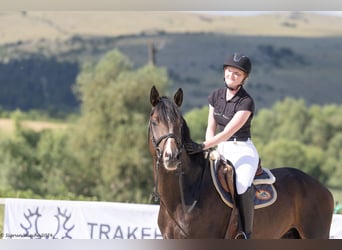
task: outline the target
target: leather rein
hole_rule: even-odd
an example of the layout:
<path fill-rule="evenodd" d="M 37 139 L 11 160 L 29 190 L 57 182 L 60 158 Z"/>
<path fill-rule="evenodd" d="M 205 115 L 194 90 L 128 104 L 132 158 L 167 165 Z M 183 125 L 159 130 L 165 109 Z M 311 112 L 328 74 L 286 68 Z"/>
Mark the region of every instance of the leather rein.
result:
<path fill-rule="evenodd" d="M 162 159 L 164 150 L 165 149 L 160 147 L 160 143 L 164 140 L 171 138 L 175 139 L 177 144 L 177 147 L 180 148 L 180 152 L 182 151 L 183 147 L 181 140 L 177 135 L 173 133 L 169 133 L 162 136 L 157 139 L 155 139 L 150 123 L 149 125 L 149 136 L 151 136 L 151 141 L 155 151 L 157 157 L 156 162 L 156 176 L 154 190 L 153 194 L 152 194 L 155 200 L 155 201 L 160 200 L 160 195 L 158 191 L 158 186 L 159 168 L 164 165 L 163 164 Z M 176 174 L 180 176 L 184 174 L 182 170 L 182 165 L 181 163 L 177 165 L 177 170 Z M 181 193 L 183 193 L 183 189 L 181 189 Z"/>
<path fill-rule="evenodd" d="M 160 147 L 161 142 L 170 138 L 175 139 L 177 146 L 180 150 L 180 154 L 183 149 L 183 145 L 182 141 L 180 137 L 173 133 L 169 133 L 162 136 L 156 139 L 153 133 L 153 129 L 151 127 L 151 123 L 149 123 L 149 129 L 148 133 L 155 151 L 157 157 L 156 162 L 156 175 L 155 180 L 154 191 L 152 194 L 152 198 L 156 201 L 160 201 L 164 206 L 166 208 L 169 215 L 185 236 L 189 238 L 189 235 L 181 226 L 174 217 L 172 213 L 168 208 L 159 193 L 158 188 L 159 171 L 160 167 L 163 167 L 163 163 L 162 159 L 164 150 L 165 149 Z M 179 176 L 179 186 L 183 211 L 189 214 L 195 206 L 198 200 L 195 200 L 193 204 L 188 208 L 185 202 L 183 188 L 183 177 L 184 173 L 180 162 L 177 166 L 176 172 L 175 174 Z"/>

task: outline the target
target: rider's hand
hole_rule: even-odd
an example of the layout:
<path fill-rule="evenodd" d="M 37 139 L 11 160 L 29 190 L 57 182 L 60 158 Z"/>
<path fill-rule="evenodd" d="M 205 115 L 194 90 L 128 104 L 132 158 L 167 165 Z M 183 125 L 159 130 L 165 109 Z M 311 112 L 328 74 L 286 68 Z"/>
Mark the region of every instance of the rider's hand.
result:
<path fill-rule="evenodd" d="M 202 152 L 204 148 L 204 144 L 202 144 L 204 143 L 200 144 L 194 142 L 190 142 L 192 143 L 185 143 L 184 146 L 188 154 L 191 155 L 196 154 Z"/>

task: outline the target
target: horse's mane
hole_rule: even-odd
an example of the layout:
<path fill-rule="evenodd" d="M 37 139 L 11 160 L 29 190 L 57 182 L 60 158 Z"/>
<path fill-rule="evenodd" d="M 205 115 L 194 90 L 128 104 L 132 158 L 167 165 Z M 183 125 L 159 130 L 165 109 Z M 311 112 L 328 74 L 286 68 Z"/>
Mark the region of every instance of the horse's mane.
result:
<path fill-rule="evenodd" d="M 154 112 L 158 112 L 158 115 L 161 122 L 166 122 L 171 121 L 169 122 L 174 123 L 181 119 L 182 129 L 181 127 L 182 135 L 182 141 L 183 143 L 192 142 L 191 136 L 190 134 L 190 130 L 178 106 L 166 96 L 162 96 L 157 104 L 153 109 L 151 113 L 151 116 Z"/>

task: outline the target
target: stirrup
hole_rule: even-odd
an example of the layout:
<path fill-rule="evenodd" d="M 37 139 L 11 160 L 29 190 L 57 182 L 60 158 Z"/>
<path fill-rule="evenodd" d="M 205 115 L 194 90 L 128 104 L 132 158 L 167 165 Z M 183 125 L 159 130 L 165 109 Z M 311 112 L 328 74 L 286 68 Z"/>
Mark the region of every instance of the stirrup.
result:
<path fill-rule="evenodd" d="M 235 237 L 234 239 L 246 239 L 244 240 L 248 239 L 248 238 L 245 232 L 239 232 Z"/>

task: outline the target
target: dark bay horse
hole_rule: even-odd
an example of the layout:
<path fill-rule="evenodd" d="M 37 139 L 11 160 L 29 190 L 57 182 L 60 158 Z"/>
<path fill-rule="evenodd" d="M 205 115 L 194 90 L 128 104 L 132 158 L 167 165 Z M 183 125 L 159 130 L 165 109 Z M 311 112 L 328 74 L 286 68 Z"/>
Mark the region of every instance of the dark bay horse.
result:
<path fill-rule="evenodd" d="M 160 96 L 156 88 L 152 87 L 150 94 L 150 100 L 152 107 L 149 124 L 149 147 L 153 158 L 155 187 L 160 199 L 160 208 L 158 218 L 158 224 L 163 237 L 167 239 L 172 238 L 177 239 L 224 238 L 226 233 L 232 211 L 221 199 L 214 186 L 208 165 L 208 160 L 205 159 L 204 154 L 188 155 L 182 144 L 191 141 L 189 129 L 179 109 L 183 100 L 183 93 L 180 88 L 175 94 L 173 100 Z M 277 191 L 277 200 L 270 206 L 255 210 L 253 238 L 259 239 L 299 238 L 304 239 L 328 239 L 332 219 L 334 204 L 333 198 L 329 190 L 312 177 L 295 168 L 279 168 L 271 170 L 276 178 L 274 185 Z"/>

